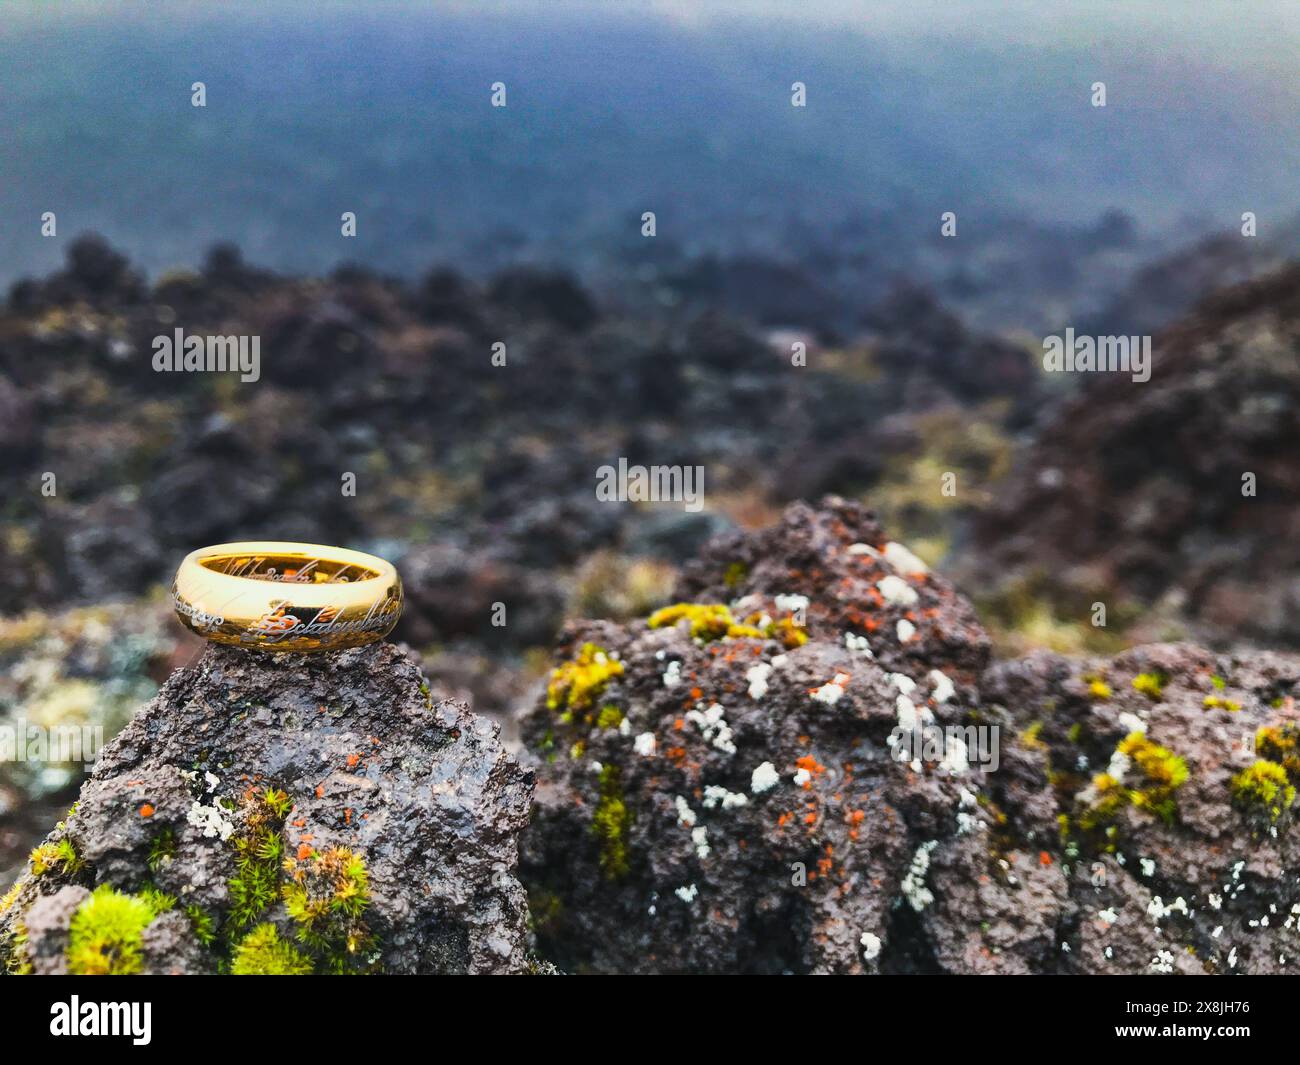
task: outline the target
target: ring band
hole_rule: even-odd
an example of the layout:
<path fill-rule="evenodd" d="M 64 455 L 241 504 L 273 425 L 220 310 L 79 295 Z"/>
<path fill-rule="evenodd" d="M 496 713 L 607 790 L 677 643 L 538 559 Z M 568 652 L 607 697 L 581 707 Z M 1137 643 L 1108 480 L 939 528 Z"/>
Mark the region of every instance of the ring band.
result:
<path fill-rule="evenodd" d="M 313 652 L 360 646 L 382 640 L 398 622 L 403 604 L 402 582 L 393 565 L 373 555 L 322 545 L 269 541 L 220 544 L 194 551 L 182 561 L 172 587 L 173 603 L 181 623 L 199 635 L 218 643 L 278 652 Z"/>

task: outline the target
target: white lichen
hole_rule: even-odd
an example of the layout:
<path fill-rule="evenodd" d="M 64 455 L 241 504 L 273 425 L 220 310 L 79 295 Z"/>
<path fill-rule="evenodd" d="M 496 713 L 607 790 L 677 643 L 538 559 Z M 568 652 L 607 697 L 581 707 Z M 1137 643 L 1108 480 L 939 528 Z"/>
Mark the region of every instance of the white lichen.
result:
<path fill-rule="evenodd" d="M 887 542 L 881 554 L 885 562 L 889 565 L 898 573 L 903 575 L 924 574 L 929 572 L 928 565 L 901 543 Z"/>
<path fill-rule="evenodd" d="M 662 676 L 663 685 L 667 688 L 672 688 L 677 686 L 680 682 L 681 661 L 677 660 L 672 660 L 668 665 Z"/>
<path fill-rule="evenodd" d="M 943 704 L 950 700 L 955 694 L 955 687 L 952 681 L 943 673 L 936 669 L 930 671 L 927 678 L 932 686 L 932 697 L 936 703 Z"/>
<path fill-rule="evenodd" d="M 730 792 L 724 787 L 716 785 L 709 785 L 704 788 L 704 797 L 703 804 L 706 809 L 713 809 L 720 806 L 723 810 L 727 810 L 747 805 L 748 797 L 742 793 L 736 793 Z"/>
<path fill-rule="evenodd" d="M 751 775 L 751 792 L 756 795 L 761 794 L 775 787 L 780 782 L 780 777 L 773 763 L 769 761 L 764 761 L 754 769 Z"/>
<path fill-rule="evenodd" d="M 932 840 L 921 844 L 915 853 L 908 871 L 901 884 L 902 895 L 916 912 L 920 912 L 935 899 L 926 885 L 926 877 L 930 862 L 930 853 L 937 845 L 938 840 Z"/>
<path fill-rule="evenodd" d="M 695 847 L 697 857 L 702 860 L 708 857 L 710 853 L 710 848 L 708 842 L 707 828 L 704 826 L 699 826 L 691 830 L 692 840 Z"/>
<path fill-rule="evenodd" d="M 187 813 L 187 822 L 201 830 L 205 838 L 218 838 L 226 842 L 236 829 L 234 823 L 224 816 L 224 812 L 218 805 L 206 806 L 195 800 Z"/>
<path fill-rule="evenodd" d="M 860 655 L 869 660 L 874 660 L 874 654 L 866 637 L 850 632 L 844 632 L 844 638 L 845 646 L 849 651 Z"/>
<path fill-rule="evenodd" d="M 778 611 L 796 614 L 806 610 L 809 604 L 809 599 L 805 596 L 798 594 L 779 594 L 774 597 L 774 602 Z"/>
<path fill-rule="evenodd" d="M 863 953 L 864 959 L 868 961 L 875 960 L 880 954 L 882 947 L 882 942 L 879 937 L 869 932 L 864 932 L 860 938 L 860 943 L 864 948 Z"/>
<path fill-rule="evenodd" d="M 811 696 L 814 700 L 833 706 L 845 693 L 845 687 L 851 678 L 848 674 L 840 672 L 836 674 L 832 680 L 811 691 Z"/>
<path fill-rule="evenodd" d="M 919 598 L 917 592 L 904 580 L 898 576 L 890 575 L 883 578 L 876 583 L 876 587 L 888 604 L 907 607 L 915 605 Z"/>
<path fill-rule="evenodd" d="M 706 741 L 710 741 L 714 747 L 729 754 L 736 753 L 732 732 L 724 717 L 724 709 L 719 703 L 713 703 L 702 712 L 697 709 L 689 710 L 685 716 L 687 720 L 697 725 Z"/>

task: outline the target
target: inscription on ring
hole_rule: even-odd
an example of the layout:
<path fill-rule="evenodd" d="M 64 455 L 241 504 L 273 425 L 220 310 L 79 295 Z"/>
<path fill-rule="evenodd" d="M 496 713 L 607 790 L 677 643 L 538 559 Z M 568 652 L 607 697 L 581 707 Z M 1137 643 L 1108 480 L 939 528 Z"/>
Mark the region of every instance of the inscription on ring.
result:
<path fill-rule="evenodd" d="M 217 627 L 225 623 L 224 617 L 207 613 L 186 601 L 173 591 L 173 599 L 175 608 L 178 614 L 188 617 L 196 627 L 205 629 Z"/>
<path fill-rule="evenodd" d="M 319 609 L 312 621 L 306 622 L 287 611 L 292 608 L 287 602 L 276 604 L 272 610 L 255 621 L 240 638 L 249 642 L 278 642 L 290 637 L 320 636 L 367 632 L 383 629 L 396 611 L 388 601 L 372 603 L 363 617 L 352 621 L 335 621 L 340 608 L 329 606 Z"/>

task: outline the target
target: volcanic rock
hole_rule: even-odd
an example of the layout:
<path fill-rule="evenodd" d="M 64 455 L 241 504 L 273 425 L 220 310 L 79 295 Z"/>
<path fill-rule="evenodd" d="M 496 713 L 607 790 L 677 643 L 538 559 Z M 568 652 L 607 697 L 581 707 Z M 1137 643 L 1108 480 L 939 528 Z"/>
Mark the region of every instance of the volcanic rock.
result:
<path fill-rule="evenodd" d="M 452 701 L 435 702 L 418 668 L 392 644 L 312 656 L 272 656 L 212 646 L 194 666 L 177 672 L 103 752 L 75 807 L 41 846 L 2 906 L 0 948 L 12 970 L 73 971 L 504 973 L 528 971 L 525 897 L 515 873 L 518 833 L 526 822 L 533 781 L 503 750 L 497 728 Z M 87 931 L 115 929 L 108 946 L 87 946 Z"/>
<path fill-rule="evenodd" d="M 918 913 L 930 902 L 925 870 L 935 845 L 981 822 L 968 771 L 957 754 L 943 767 L 909 766 L 895 757 L 893 732 L 903 723 L 955 723 L 977 705 L 972 684 L 987 662 L 987 640 L 965 601 L 884 533 L 865 508 L 830 497 L 819 509 L 794 504 L 772 530 L 720 536 L 684 572 L 677 605 L 626 626 L 596 621 L 571 625 L 547 694 L 523 722 L 524 739 L 539 761 L 540 785 L 522 859 L 540 940 L 564 969 L 604 971 L 711 972 L 867 972 L 915 966 L 906 955 Z"/>

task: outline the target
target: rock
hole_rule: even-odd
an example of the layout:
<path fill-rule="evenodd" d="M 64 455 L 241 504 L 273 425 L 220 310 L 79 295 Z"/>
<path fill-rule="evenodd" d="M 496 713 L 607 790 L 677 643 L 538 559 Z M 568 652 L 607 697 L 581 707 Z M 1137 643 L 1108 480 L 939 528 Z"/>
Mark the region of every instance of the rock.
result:
<path fill-rule="evenodd" d="M 1067 867 L 1068 901 L 1054 890 L 1055 922 L 1061 941 L 1069 946 L 1046 972 L 1136 972 L 1287 973 L 1300 955 L 1300 896 L 1294 874 L 1300 863 L 1300 839 L 1294 831 L 1295 786 L 1300 783 L 1300 718 L 1293 695 L 1300 680 L 1300 657 L 1252 650 L 1224 655 L 1184 644 L 1136 647 L 1110 659 L 1072 659 L 1044 652 L 992 667 L 980 685 L 986 704 L 1006 706 L 1016 746 L 1028 746 L 1043 766 L 1040 776 L 1003 780 L 989 795 L 1008 814 L 1033 808 L 1056 816 L 1058 841 L 1049 843 L 1050 816 L 1010 818 L 1052 864 Z M 1036 907 L 1029 898 L 1036 861 L 1016 862 L 1024 911 Z M 1265 802 L 1260 788 L 1276 779 L 1276 796 Z"/>
<path fill-rule="evenodd" d="M 986 613 L 1035 591 L 1064 617 L 1085 618 L 1098 600 L 1111 606 L 1115 628 L 1129 615 L 1153 610 L 1157 623 L 1129 630 L 1131 643 L 1165 639 L 1170 631 L 1221 647 L 1246 641 L 1265 646 L 1300 647 L 1300 476 L 1293 458 L 1300 446 L 1300 266 L 1291 265 L 1258 280 L 1219 292 L 1153 340 L 1149 381 L 1135 381 L 1126 373 L 1085 374 L 1082 388 L 1056 412 L 1006 484 L 976 522 L 973 544 L 956 576 L 964 586 L 977 587 Z"/>
<path fill-rule="evenodd" d="M 718 537 L 684 571 L 677 605 L 627 625 L 593 621 L 570 625 L 546 694 L 522 721 L 522 737 L 538 763 L 539 787 L 520 862 L 543 951 L 568 970 L 622 972 L 1285 973 L 1300 955 L 1296 789 L 1300 781 L 1300 657 L 1259 651 L 1219 654 L 1189 645 L 1146 645 L 1103 660 L 1040 653 L 987 667 L 987 642 L 968 605 L 855 505 L 830 497 L 816 509 L 794 504 L 773 529 Z M 906 744 L 912 721 L 941 729 L 945 742 L 931 753 Z"/>
<path fill-rule="evenodd" d="M 275 657 L 212 646 L 193 667 L 179 671 L 102 753 L 77 805 L 50 837 L 6 901 L 0 921 L 0 948 L 12 968 L 92 970 L 98 959 L 77 954 L 76 921 L 97 925 L 101 919 L 82 889 L 96 886 L 93 902 L 131 932 L 117 962 L 130 971 L 191 972 L 345 971 L 510 973 L 537 968 L 526 955 L 526 900 L 514 873 L 518 833 L 526 821 L 533 777 L 505 754 L 496 728 L 452 701 L 434 702 L 417 667 L 391 644 L 327 654 Z"/>
<path fill-rule="evenodd" d="M 39 897 L 31 906 L 23 920 L 28 944 L 28 955 L 32 969 L 37 975 L 64 975 L 68 974 L 67 952 L 71 919 L 84 902 L 91 897 L 91 892 L 82 886 L 66 885 L 53 894 Z"/>
<path fill-rule="evenodd" d="M 523 721 L 523 738 L 538 759 L 540 784 L 522 863 L 541 943 L 564 969 L 604 971 L 713 972 L 863 972 L 912 967 L 905 956 L 916 914 L 929 904 L 925 870 L 933 847 L 980 817 L 965 808 L 966 772 L 943 767 L 912 768 L 893 757 L 891 733 L 909 715 L 953 724 L 976 705 L 972 684 L 987 661 L 987 640 L 964 600 L 887 540 L 868 510 L 831 497 L 818 509 L 794 504 L 772 530 L 720 536 L 686 569 L 678 595 L 693 602 L 627 625 L 591 621 L 571 626 L 547 694 Z"/>

